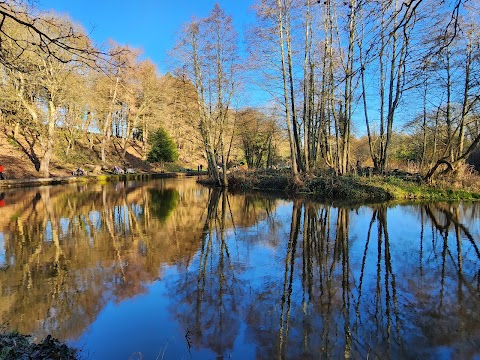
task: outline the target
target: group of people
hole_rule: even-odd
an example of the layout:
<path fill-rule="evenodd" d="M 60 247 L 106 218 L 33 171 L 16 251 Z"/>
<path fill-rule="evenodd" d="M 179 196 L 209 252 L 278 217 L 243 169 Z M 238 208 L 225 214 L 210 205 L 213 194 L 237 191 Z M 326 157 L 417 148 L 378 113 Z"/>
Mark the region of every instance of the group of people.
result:
<path fill-rule="evenodd" d="M 86 175 L 86 171 L 82 168 L 79 168 L 75 170 L 72 172 L 73 177 L 74 176 L 84 176 Z"/>

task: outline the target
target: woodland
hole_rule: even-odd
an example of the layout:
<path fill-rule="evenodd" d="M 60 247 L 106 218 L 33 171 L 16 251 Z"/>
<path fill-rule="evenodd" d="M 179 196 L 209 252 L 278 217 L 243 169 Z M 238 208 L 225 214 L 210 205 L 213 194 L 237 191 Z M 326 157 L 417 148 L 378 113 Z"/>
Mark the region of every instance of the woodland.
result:
<path fill-rule="evenodd" d="M 196 169 L 201 163 L 218 185 L 227 186 L 230 169 L 281 169 L 290 173 L 294 183 L 300 183 L 306 175 L 324 172 L 340 176 L 369 172 L 386 174 L 397 168 L 419 174 L 427 181 L 441 173 L 453 173 L 457 178 L 475 173 L 473 165 L 479 163 L 480 122 L 478 105 L 480 82 L 479 3 L 475 0 L 344 1 L 282 0 L 257 0 L 252 7 L 257 22 L 247 30 L 244 39 L 240 39 L 229 16 L 217 3 L 206 18 L 194 18 L 183 26 L 171 55 L 175 67 L 168 73 L 160 75 L 156 65 L 137 49 L 111 41 L 107 47 L 96 46 L 83 27 L 64 15 L 39 11 L 31 0 L 0 1 L 0 125 L 8 143 L 23 151 L 40 177 L 51 177 L 52 165 L 62 163 L 74 168 L 87 162 L 107 167 L 113 146 L 122 166 L 129 167 L 128 149 L 133 146 L 140 161 L 175 161 L 179 167 Z M 261 107 L 252 107 L 245 103 L 243 94 L 247 83 L 252 83 L 271 99 Z M 157 150 L 163 146 L 168 152 Z"/>
<path fill-rule="evenodd" d="M 469 179 L 478 190 L 480 157 L 480 1 L 470 0 L 255 0 L 252 9 L 257 20 L 240 39 L 231 17 L 217 3 L 206 18 L 194 18 L 183 26 L 169 56 L 173 65 L 167 73 L 161 74 L 154 63 L 138 49 L 112 41 L 106 46 L 96 45 L 82 25 L 64 15 L 38 10 L 34 0 L 0 0 L 0 163 L 10 172 L 24 158 L 37 177 L 52 177 L 60 167 L 67 173 L 88 163 L 107 171 L 114 165 L 151 169 L 165 169 L 168 162 L 171 169 L 207 169 L 211 181 L 221 187 L 231 186 L 240 178 L 228 176 L 235 173 L 270 174 L 269 185 L 296 186 L 314 177 L 312 191 L 330 186 L 337 189 L 337 198 L 353 198 L 356 194 L 344 191 L 335 179 L 347 178 L 350 190 L 370 195 L 375 191 L 368 183 L 360 186 L 355 177 L 376 174 L 386 177 L 398 173 L 412 175 L 416 181 L 431 183 L 443 175 L 465 187 L 461 179 Z M 249 106 L 245 92 L 253 84 L 266 100 L 262 106 Z M 386 225 L 386 209 L 378 215 L 380 235 Z M 21 341 L 10 333 L 1 340 L 9 346 Z M 87 207 L 97 206 L 88 198 Z M 98 236 L 111 236 L 106 230 Z"/>

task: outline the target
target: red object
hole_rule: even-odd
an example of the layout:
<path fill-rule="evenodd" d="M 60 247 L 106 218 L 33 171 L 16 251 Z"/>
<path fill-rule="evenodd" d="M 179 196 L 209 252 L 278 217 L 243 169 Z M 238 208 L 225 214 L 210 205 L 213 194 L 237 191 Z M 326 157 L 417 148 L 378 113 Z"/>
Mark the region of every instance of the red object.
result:
<path fill-rule="evenodd" d="M 0 200 L 0 207 L 4 207 L 5 205 L 5 201 L 4 200 Z"/>
<path fill-rule="evenodd" d="M 3 172 L 4 170 L 3 166 L 1 164 L 0 166 L 0 172 Z"/>

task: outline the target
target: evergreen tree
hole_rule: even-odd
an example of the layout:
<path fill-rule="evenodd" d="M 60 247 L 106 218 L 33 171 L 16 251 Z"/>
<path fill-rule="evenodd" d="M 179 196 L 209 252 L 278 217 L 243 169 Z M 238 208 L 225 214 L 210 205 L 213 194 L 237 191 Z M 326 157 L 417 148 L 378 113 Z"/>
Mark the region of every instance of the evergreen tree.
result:
<path fill-rule="evenodd" d="M 178 155 L 177 148 L 175 143 L 169 135 L 163 128 L 159 128 L 158 130 L 153 133 L 150 138 L 150 143 L 152 147 L 146 159 L 150 162 L 172 162 L 178 159 Z"/>

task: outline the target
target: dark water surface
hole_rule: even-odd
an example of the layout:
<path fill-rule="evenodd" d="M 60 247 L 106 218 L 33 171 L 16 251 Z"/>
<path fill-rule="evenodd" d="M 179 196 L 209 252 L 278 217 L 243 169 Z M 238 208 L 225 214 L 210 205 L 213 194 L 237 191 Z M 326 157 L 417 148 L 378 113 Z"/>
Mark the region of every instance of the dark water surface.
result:
<path fill-rule="evenodd" d="M 0 210 L 0 322 L 5 329 L 28 333 L 38 340 L 49 334 L 81 349 L 83 359 L 387 359 L 480 359 L 480 205 L 443 203 L 341 207 L 299 200 L 293 202 L 260 195 L 231 195 L 201 187 L 192 179 L 170 180 L 61 186 L 5 191 L 5 204 Z"/>

